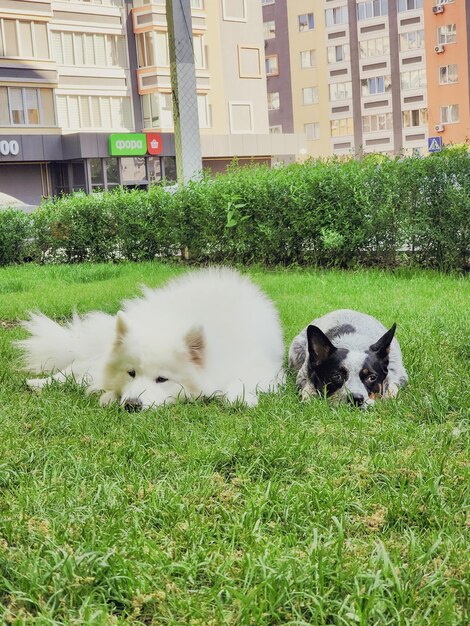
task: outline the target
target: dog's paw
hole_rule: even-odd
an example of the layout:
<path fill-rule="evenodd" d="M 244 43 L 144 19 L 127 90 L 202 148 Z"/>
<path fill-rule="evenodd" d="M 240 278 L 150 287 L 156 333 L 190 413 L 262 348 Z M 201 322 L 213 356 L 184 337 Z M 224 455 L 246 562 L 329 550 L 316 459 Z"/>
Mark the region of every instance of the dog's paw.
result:
<path fill-rule="evenodd" d="M 47 385 L 50 381 L 50 379 L 48 378 L 38 378 L 34 379 L 28 379 L 24 382 L 28 390 L 37 392 L 41 391 L 43 387 Z"/>
<path fill-rule="evenodd" d="M 100 396 L 99 403 L 101 407 L 107 406 L 118 400 L 118 396 L 115 392 L 110 391 L 106 392 L 105 392 Z"/>
<path fill-rule="evenodd" d="M 394 398 L 397 396 L 399 388 L 397 384 L 391 382 L 388 386 L 384 397 L 387 398 Z"/>

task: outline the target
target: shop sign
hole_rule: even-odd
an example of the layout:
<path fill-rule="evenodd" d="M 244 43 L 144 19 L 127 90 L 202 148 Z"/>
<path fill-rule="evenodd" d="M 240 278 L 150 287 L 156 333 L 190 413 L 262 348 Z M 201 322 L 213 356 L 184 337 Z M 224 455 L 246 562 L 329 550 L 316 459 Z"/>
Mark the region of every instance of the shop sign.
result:
<path fill-rule="evenodd" d="M 163 143 L 161 135 L 157 133 L 149 133 L 146 135 L 147 139 L 147 150 L 150 155 L 157 155 L 161 154 L 163 147 Z"/>
<path fill-rule="evenodd" d="M 8 140 L 2 139 L 0 142 L 0 154 L 4 156 L 10 155 L 14 156 L 18 155 L 20 149 L 18 141 L 14 140 Z"/>
<path fill-rule="evenodd" d="M 120 134 L 111 134 L 109 137 L 109 147 L 110 155 L 115 156 L 141 156 L 147 154 L 147 147 L 146 136 L 145 134 L 131 133 L 124 133 Z"/>

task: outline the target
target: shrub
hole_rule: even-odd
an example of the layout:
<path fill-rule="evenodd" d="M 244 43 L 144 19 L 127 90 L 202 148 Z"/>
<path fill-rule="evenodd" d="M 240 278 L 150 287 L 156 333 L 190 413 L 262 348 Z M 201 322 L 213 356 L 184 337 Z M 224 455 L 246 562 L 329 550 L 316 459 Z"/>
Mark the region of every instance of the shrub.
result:
<path fill-rule="evenodd" d="M 23 262 L 27 256 L 33 252 L 34 247 L 31 243 L 30 239 L 32 234 L 31 221 L 30 216 L 16 209 L 0 210 L 0 266 L 10 264 Z"/>
<path fill-rule="evenodd" d="M 260 263 L 267 265 L 309 264 L 327 267 L 347 267 L 369 265 L 392 267 L 405 263 L 447 270 L 468 268 L 470 252 L 469 212 L 470 198 L 470 161 L 467 146 L 459 146 L 425 158 L 390 158 L 372 154 L 359 160 L 317 160 L 275 168 L 263 166 L 230 169 L 228 173 L 190 183 L 170 194 L 161 186 L 152 186 L 149 191 L 117 189 L 109 193 L 67 196 L 47 201 L 28 217 L 14 210 L 0 213 L 0 264 L 20 262 L 27 254 L 44 262 L 110 261 L 124 259 L 133 261 L 181 257 L 192 262 Z"/>

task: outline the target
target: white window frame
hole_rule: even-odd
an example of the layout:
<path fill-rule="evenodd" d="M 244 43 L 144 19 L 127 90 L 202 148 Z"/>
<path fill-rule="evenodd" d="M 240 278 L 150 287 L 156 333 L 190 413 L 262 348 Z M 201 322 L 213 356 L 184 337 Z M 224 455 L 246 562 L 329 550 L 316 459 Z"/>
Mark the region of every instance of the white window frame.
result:
<path fill-rule="evenodd" d="M 457 31 L 456 24 L 448 24 L 441 26 L 437 27 L 436 34 L 437 44 L 449 45 L 457 42 Z M 449 41 L 449 38 L 454 38 L 454 41 Z"/>
<path fill-rule="evenodd" d="M 338 25 L 346 24 L 348 21 L 348 9 L 347 5 L 342 6 L 328 9 L 325 9 L 325 22 L 326 28 L 334 27 Z"/>
<path fill-rule="evenodd" d="M 268 55 L 265 58 L 265 69 L 266 75 L 267 77 L 274 76 L 278 76 L 279 74 L 279 56 L 276 52 L 276 54 Z M 269 71 L 268 73 L 268 60 L 272 59 L 275 58 L 276 60 L 276 71 Z"/>
<path fill-rule="evenodd" d="M 268 21 L 263 21 L 263 33 L 264 39 L 265 41 L 273 39 L 276 37 L 276 24 L 275 20 L 266 20 Z"/>
<path fill-rule="evenodd" d="M 455 124 L 460 122 L 459 105 L 457 104 L 451 104 L 449 105 L 444 105 L 440 107 L 440 120 L 441 124 Z M 449 115 L 448 115 L 452 108 L 457 109 L 457 115 L 458 119 L 449 121 L 448 119 Z"/>
<path fill-rule="evenodd" d="M 314 30 L 314 26 L 315 22 L 314 18 L 314 14 L 313 12 L 309 12 L 307 13 L 299 14 L 298 17 L 298 32 L 300 33 L 309 32 L 313 30 Z M 304 16 L 306 19 L 306 26 L 305 28 L 301 28 L 301 21 L 300 21 Z M 310 22 L 313 24 L 310 28 Z M 311 16 L 311 20 L 310 21 L 310 16 Z"/>
<path fill-rule="evenodd" d="M 307 141 L 314 141 L 319 140 L 320 136 L 320 126 L 319 122 L 304 123 L 304 132 Z"/>
<path fill-rule="evenodd" d="M 422 10 L 424 7 L 424 0 L 398 0 L 398 4 L 397 8 L 399 13 L 418 10 Z"/>
<path fill-rule="evenodd" d="M 222 10 L 223 20 L 226 21 L 230 21 L 246 23 L 247 21 L 247 13 L 246 0 L 242 0 L 243 4 L 243 10 L 244 16 L 243 18 L 235 17 L 228 16 L 226 13 L 226 5 L 225 0 L 222 0 Z"/>
<path fill-rule="evenodd" d="M 424 29 L 416 29 L 418 30 L 407 31 L 399 34 L 399 48 L 401 52 L 413 50 L 417 50 L 424 49 L 425 45 L 425 40 Z M 410 46 L 410 35 L 414 35 L 416 39 L 416 42 L 422 45 Z M 406 46 L 402 46 L 403 41 L 407 41 Z"/>
<path fill-rule="evenodd" d="M 370 19 L 374 19 L 378 17 L 383 17 L 388 15 L 388 4 L 387 0 L 365 0 L 357 3 L 357 21 L 364 21 Z M 376 7 L 378 7 L 378 11 L 376 12 Z M 361 13 L 363 14 L 361 17 Z"/>
<path fill-rule="evenodd" d="M 306 87 L 302 88 L 302 105 L 305 106 L 309 106 L 313 105 L 318 104 L 319 100 L 318 90 L 318 86 L 314 86 Z M 306 98 L 305 97 L 306 93 L 311 93 L 312 97 L 311 96 L 311 101 L 306 102 Z"/>
<path fill-rule="evenodd" d="M 277 92 L 268 92 L 267 97 L 267 101 L 268 111 L 272 111 L 279 110 L 280 108 L 280 94 L 277 90 Z M 277 95 L 279 106 L 275 107 L 270 105 L 272 104 L 270 98 L 270 96 L 275 96 Z"/>
<path fill-rule="evenodd" d="M 253 126 L 253 103 L 250 101 L 231 101 L 227 104 L 229 105 L 229 110 L 230 132 L 234 134 L 254 133 Z M 241 105 L 245 106 L 248 105 L 250 109 L 250 114 L 251 128 L 249 131 L 245 130 L 240 131 L 234 130 L 232 110 L 232 106 L 238 106 Z"/>
<path fill-rule="evenodd" d="M 458 64 L 449 64 L 447 65 L 439 67 L 439 85 L 452 85 L 458 83 Z M 449 80 L 449 68 L 455 68 L 455 72 L 456 80 Z M 442 80 L 443 74 L 446 80 Z M 446 70 L 443 73 L 442 70 Z"/>
<path fill-rule="evenodd" d="M 316 67 L 316 51 L 315 49 L 312 49 L 308 50 L 304 50 L 300 51 L 300 68 L 303 69 L 310 69 L 314 67 Z M 310 62 L 312 62 L 308 65 L 303 65 L 302 61 L 303 57 L 302 55 L 308 53 L 309 53 Z"/>
<path fill-rule="evenodd" d="M 329 101 L 334 102 L 350 100 L 352 97 L 352 81 L 339 81 L 341 82 L 329 83 Z M 338 91 L 342 92 L 343 90 L 347 97 L 338 97 Z"/>

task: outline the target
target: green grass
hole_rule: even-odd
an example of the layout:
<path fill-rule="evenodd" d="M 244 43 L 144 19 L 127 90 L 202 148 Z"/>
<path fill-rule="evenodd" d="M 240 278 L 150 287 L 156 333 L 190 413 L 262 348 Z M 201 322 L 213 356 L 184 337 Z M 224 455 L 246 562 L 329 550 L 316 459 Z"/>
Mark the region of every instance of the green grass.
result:
<path fill-rule="evenodd" d="M 278 303 L 287 343 L 313 317 L 339 307 L 356 308 L 376 316 L 388 326 L 395 321 L 411 382 L 395 401 L 380 403 L 366 413 L 345 406 L 335 409 L 320 400 L 301 405 L 291 375 L 282 393 L 264 396 L 256 409 L 227 408 L 217 402 L 181 405 L 131 415 L 116 407 L 103 409 L 74 384 L 51 387 L 39 395 L 27 393 L 11 341 L 24 335 L 15 323 L 35 307 L 57 318 L 94 308 L 115 312 L 121 299 L 137 294 L 140 282 L 154 287 L 182 270 L 176 266 L 130 265 L 15 267 L 0 269 L 0 622 L 19 624 L 169 624 L 180 625 L 259 624 L 461 625 L 469 623 L 469 493 L 470 335 L 468 279 L 429 273 L 274 271 L 250 270 L 250 275 Z"/>

